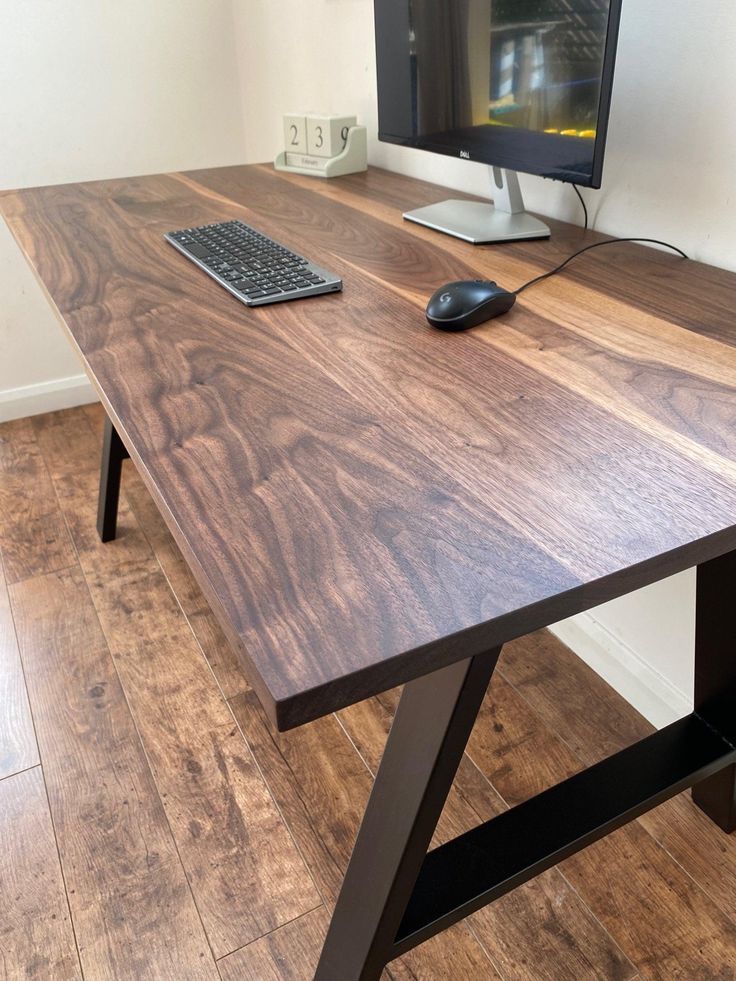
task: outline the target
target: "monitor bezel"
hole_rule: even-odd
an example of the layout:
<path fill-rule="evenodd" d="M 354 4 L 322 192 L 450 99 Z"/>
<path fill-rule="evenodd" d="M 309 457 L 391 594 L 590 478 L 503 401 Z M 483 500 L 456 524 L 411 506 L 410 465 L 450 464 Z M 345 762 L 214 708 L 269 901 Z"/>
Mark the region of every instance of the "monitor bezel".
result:
<path fill-rule="evenodd" d="M 461 147 L 436 142 L 424 136 L 418 137 L 389 133 L 381 128 L 381 82 L 378 78 L 378 139 L 383 142 L 427 151 L 593 188 L 601 187 L 609 123 L 623 0 L 609 0 L 606 40 L 602 66 L 596 135 L 590 155 L 591 140 L 520 129 L 502 128 L 494 129 L 494 141 L 487 153 L 475 146 L 470 151 L 467 144 Z M 564 162 L 569 155 L 573 144 L 582 152 L 588 151 L 585 170 L 579 170 Z M 379 21 L 381 10 L 395 6 L 396 0 L 374 0 L 374 16 L 377 48 L 380 36 Z M 377 71 L 380 71 L 380 55 L 376 50 Z"/>

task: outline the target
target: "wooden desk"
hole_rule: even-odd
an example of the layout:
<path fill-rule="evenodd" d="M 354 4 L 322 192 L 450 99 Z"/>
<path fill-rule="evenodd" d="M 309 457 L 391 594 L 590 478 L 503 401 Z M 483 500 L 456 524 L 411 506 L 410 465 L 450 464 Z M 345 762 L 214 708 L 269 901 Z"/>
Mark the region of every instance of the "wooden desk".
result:
<path fill-rule="evenodd" d="M 429 329 L 422 313 L 428 295 L 443 281 L 484 276 L 513 289 L 597 235 L 553 221 L 553 240 L 476 248 L 401 220 L 399 211 L 445 197 L 442 189 L 377 170 L 325 183 L 253 166 L 9 192 L 0 197 L 0 208 L 58 313 L 110 417 L 102 462 L 101 531 L 113 535 L 120 460 L 129 453 L 144 478 L 274 724 L 285 730 L 403 682 L 407 683 L 317 972 L 319 980 L 376 979 L 387 961 L 690 784 L 701 807 L 728 832 L 736 828 L 736 659 L 732 655 L 736 569 L 736 276 L 631 244 L 596 251 L 524 295 L 508 316 L 462 335 L 446 335 Z M 432 833 L 503 642 L 697 564 L 696 713 L 426 856 Z M 168 229 L 239 217 L 344 276 L 344 294 L 248 310 L 162 241 Z"/>

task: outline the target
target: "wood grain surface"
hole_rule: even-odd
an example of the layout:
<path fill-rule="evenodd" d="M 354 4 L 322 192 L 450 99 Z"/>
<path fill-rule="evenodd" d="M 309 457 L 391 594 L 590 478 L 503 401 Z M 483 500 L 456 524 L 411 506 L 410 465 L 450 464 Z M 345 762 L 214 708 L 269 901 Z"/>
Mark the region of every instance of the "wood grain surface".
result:
<path fill-rule="evenodd" d="M 48 808 L 43 776 L 39 766 L 35 766 L 0 781 L 0 954 L 0 970 L 3 981 L 18 981 L 22 978 L 52 978 L 56 981 L 83 981 L 54 834 Z"/>
<path fill-rule="evenodd" d="M 132 718 L 80 569 L 74 568 L 35 577 L 11 587 L 10 594 L 45 773 L 49 801 L 83 973 L 90 978 L 151 977 L 177 981 L 184 977 L 209 981 L 218 975 L 209 955 L 210 949 Z"/>
<path fill-rule="evenodd" d="M 313 977 L 329 922 L 329 916 L 323 907 L 305 915 L 220 960 L 218 966 L 222 981 L 310 981 Z"/>
<path fill-rule="evenodd" d="M 6 583 L 18 582 L 37 574 L 41 574 L 68 567 L 75 562 L 75 553 L 61 514 L 58 508 L 48 473 L 33 436 L 32 426 L 29 419 L 20 419 L 5 424 L 0 438 L 0 547 L 2 551 Z"/>
<path fill-rule="evenodd" d="M 508 316 L 459 336 L 429 329 L 422 313 L 429 293 L 445 281 L 487 276 L 512 289 L 599 236 L 554 221 L 551 241 L 476 248 L 400 220 L 401 210 L 447 196 L 442 189 L 377 170 L 327 183 L 277 173 L 265 165 L 5 192 L 0 208 L 57 310 L 121 436 L 272 721 L 286 729 L 644 585 L 736 547 L 736 329 L 732 310 L 736 276 L 636 245 L 617 245 L 582 258 L 562 274 L 526 292 Z M 166 230 L 235 217 L 244 220 L 343 276 L 344 293 L 252 310 L 242 306 L 162 241 Z M 10 541 L 8 580 L 22 576 L 29 559 Z M 64 562 L 67 545 L 61 530 L 52 528 L 51 563 Z"/>
<path fill-rule="evenodd" d="M 4 579 L 2 557 L 0 553 L 0 779 L 35 766 L 40 762 L 17 643 L 6 584 Z"/>

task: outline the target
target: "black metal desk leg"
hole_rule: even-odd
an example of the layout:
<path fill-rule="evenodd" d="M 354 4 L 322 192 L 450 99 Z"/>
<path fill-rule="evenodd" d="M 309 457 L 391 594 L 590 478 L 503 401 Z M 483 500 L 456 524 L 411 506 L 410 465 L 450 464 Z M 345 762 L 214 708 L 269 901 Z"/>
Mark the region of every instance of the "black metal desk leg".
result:
<path fill-rule="evenodd" d="M 98 506 L 97 529 L 102 541 L 106 542 L 115 538 L 122 465 L 123 460 L 128 457 L 127 451 L 110 419 L 106 415 L 104 429 Z"/>
<path fill-rule="evenodd" d="M 717 731 L 732 745 L 736 745 L 736 552 L 732 552 L 698 567 L 697 580 L 695 666 L 695 712 Z M 700 808 L 725 831 L 730 833 L 736 830 L 736 766 L 732 765 L 693 787 L 693 799 Z"/>
<path fill-rule="evenodd" d="M 450 666 L 407 684 L 404 689 L 336 906 L 314 981 L 377 981 L 387 962 L 395 956 L 394 942 L 403 915 L 499 655 L 499 649 Z"/>

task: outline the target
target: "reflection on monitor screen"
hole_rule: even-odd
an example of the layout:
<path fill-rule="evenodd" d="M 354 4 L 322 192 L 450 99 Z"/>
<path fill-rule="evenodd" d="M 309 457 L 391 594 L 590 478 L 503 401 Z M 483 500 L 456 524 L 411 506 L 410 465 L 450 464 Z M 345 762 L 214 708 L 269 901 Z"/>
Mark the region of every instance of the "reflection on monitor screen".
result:
<path fill-rule="evenodd" d="M 379 107 L 379 133 L 380 139 L 598 187 L 600 183 L 621 0 L 375 0 Z"/>
<path fill-rule="evenodd" d="M 608 13 L 606 0 L 590 0 L 584 5 L 578 4 L 574 12 L 565 0 L 495 0 L 492 6 L 489 53 L 490 61 L 490 99 L 487 117 L 492 124 L 514 126 L 540 131 L 595 138 Z"/>
<path fill-rule="evenodd" d="M 608 18 L 608 0 L 464 0 L 443 3 L 436 0 L 410 0 L 409 27 L 412 41 L 415 83 L 416 135 L 424 135 L 492 125 L 595 139 Z"/>

